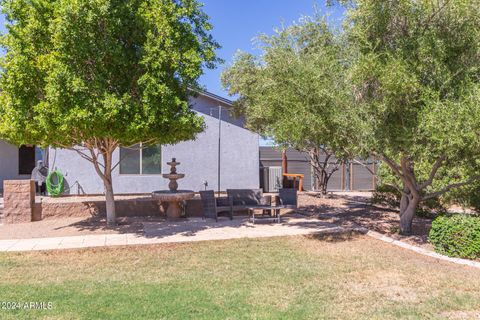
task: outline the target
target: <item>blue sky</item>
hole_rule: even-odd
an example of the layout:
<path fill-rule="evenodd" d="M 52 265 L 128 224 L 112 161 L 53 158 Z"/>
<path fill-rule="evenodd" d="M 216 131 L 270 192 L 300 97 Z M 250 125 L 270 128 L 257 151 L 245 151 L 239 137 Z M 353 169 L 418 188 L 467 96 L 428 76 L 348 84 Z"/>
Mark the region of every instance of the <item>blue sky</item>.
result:
<path fill-rule="evenodd" d="M 200 78 L 200 84 L 213 93 L 228 98 L 227 93 L 221 88 L 220 75 L 225 66 L 231 63 L 233 55 L 238 49 L 258 54 L 252 43 L 252 38 L 261 33 L 272 34 L 274 29 L 285 25 L 289 25 L 296 21 L 304 15 L 313 15 L 315 5 L 321 13 L 331 12 L 330 19 L 336 21 L 340 21 L 343 12 L 340 7 L 326 8 L 325 0 L 211 0 L 198 0 L 204 4 L 204 10 L 210 17 L 210 21 L 214 28 L 212 32 L 215 39 L 223 47 L 217 51 L 219 57 L 225 60 L 225 64 L 219 66 L 214 70 L 205 70 L 205 74 Z M 0 32 L 5 33 L 5 17 L 0 14 Z"/>
<path fill-rule="evenodd" d="M 5 16 L 2 14 L 0 14 L 0 30 L 1 34 L 4 34 L 6 32 L 5 23 Z"/>
<path fill-rule="evenodd" d="M 329 20 L 340 21 L 343 12 L 341 8 L 337 7 L 333 8 L 332 7 L 326 8 L 324 0 L 234 0 L 203 0 L 204 6 L 204 11 L 210 16 L 210 20 L 214 28 L 212 33 L 217 42 L 223 47 L 217 53 L 219 57 L 225 60 L 225 64 L 219 66 L 214 70 L 205 70 L 205 73 L 200 80 L 200 84 L 206 87 L 207 90 L 215 94 L 228 98 L 227 94 L 222 88 L 220 80 L 220 75 L 225 66 L 232 62 L 232 58 L 234 54 L 238 49 L 256 54 L 260 53 L 253 48 L 252 39 L 260 33 L 272 34 L 274 29 L 285 25 L 289 25 L 296 21 L 304 15 L 313 15 L 315 10 L 315 5 L 320 13 L 324 13 L 331 12 Z"/>
<path fill-rule="evenodd" d="M 212 33 L 215 39 L 223 47 L 217 51 L 217 55 L 225 61 L 223 65 L 219 65 L 215 70 L 206 70 L 199 82 L 210 92 L 226 98 L 230 98 L 221 86 L 220 77 L 222 71 L 232 60 L 234 53 L 238 50 L 259 54 L 252 42 L 253 38 L 261 33 L 272 34 L 275 28 L 279 28 L 283 25 L 287 26 L 298 20 L 305 15 L 312 16 L 315 12 L 315 7 L 320 14 L 329 14 L 329 22 L 340 23 L 344 11 L 339 7 L 326 7 L 326 0 L 198 0 L 204 4 L 204 10 L 209 16 L 213 28 Z M 0 14 L 0 32 L 5 33 L 5 17 Z M 274 142 L 262 139 L 260 144 L 267 145 Z"/>

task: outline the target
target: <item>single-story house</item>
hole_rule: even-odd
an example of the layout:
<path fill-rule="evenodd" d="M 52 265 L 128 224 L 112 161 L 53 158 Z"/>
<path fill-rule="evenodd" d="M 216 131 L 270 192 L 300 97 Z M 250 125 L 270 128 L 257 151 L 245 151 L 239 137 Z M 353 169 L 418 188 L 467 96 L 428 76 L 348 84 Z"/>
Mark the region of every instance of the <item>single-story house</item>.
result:
<path fill-rule="evenodd" d="M 188 189 L 196 191 L 207 189 L 222 190 L 229 188 L 259 188 L 259 135 L 244 128 L 244 120 L 231 117 L 229 110 L 232 106 L 231 101 L 208 92 L 201 92 L 190 100 L 191 107 L 196 113 L 204 118 L 207 130 L 197 135 L 196 140 L 183 142 L 173 145 L 164 145 L 142 149 L 120 148 L 114 152 L 114 160 L 123 159 L 113 172 L 114 193 L 121 194 L 149 193 L 155 190 L 168 189 L 168 180 L 163 178 L 160 174 L 169 172 L 168 162 L 174 157 L 181 163 L 177 168 L 178 173 L 184 173 L 186 177 L 178 181 L 180 189 Z M 102 182 L 95 172 L 93 165 L 72 150 L 51 148 L 44 150 L 31 146 L 16 147 L 0 141 L 0 186 L 3 186 L 3 181 L 9 179 L 28 179 L 37 160 L 42 159 L 49 168 L 59 170 L 65 177 L 65 194 L 102 194 L 104 190 Z M 218 172 L 220 172 L 220 189 L 218 185 Z M 221 113 L 221 121 L 218 120 Z"/>

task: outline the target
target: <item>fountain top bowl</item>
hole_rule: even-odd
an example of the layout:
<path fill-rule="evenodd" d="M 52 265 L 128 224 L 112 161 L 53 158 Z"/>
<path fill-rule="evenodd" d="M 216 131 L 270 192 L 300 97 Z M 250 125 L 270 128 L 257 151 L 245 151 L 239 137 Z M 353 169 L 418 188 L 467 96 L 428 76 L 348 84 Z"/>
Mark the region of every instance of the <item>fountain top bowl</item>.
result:
<path fill-rule="evenodd" d="M 171 158 L 173 159 L 169 162 L 166 163 L 171 166 L 171 165 L 175 165 L 175 166 L 180 164 L 180 162 L 178 162 L 177 163 L 176 158 Z"/>
<path fill-rule="evenodd" d="M 171 179 L 175 179 L 173 180 L 184 178 L 185 174 L 171 173 L 167 174 L 162 174 L 162 177 L 164 178 Z"/>

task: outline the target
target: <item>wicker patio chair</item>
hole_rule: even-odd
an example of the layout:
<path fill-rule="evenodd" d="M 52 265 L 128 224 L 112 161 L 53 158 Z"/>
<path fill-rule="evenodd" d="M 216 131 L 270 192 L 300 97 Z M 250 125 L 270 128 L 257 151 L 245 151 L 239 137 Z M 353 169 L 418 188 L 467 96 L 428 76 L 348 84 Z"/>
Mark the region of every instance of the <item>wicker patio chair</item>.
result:
<path fill-rule="evenodd" d="M 233 213 L 231 201 L 227 200 L 230 198 L 216 198 L 213 190 L 208 190 L 204 191 L 199 191 L 203 207 L 203 218 L 210 218 L 214 219 L 218 222 L 218 217 L 220 212 L 226 212 L 228 216 L 232 221 L 233 217 Z"/>
<path fill-rule="evenodd" d="M 298 207 L 298 200 L 297 189 L 289 188 L 281 188 L 283 189 L 279 189 L 279 195 L 277 200 L 279 201 L 276 203 L 286 209 L 297 209 Z"/>

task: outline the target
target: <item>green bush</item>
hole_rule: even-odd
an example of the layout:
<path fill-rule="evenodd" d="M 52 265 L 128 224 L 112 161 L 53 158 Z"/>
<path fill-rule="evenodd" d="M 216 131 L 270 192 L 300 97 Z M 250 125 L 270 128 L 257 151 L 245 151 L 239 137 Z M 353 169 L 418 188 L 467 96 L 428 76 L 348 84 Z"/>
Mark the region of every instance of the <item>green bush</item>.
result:
<path fill-rule="evenodd" d="M 480 182 L 476 182 L 476 183 L 462 188 L 456 189 L 448 193 L 447 195 L 450 201 L 462 207 L 471 209 L 475 211 L 476 213 L 480 213 Z"/>
<path fill-rule="evenodd" d="M 456 257 L 474 259 L 480 257 L 480 217 L 468 215 L 458 214 L 459 215 L 445 216 L 439 216 L 433 221 L 429 236 L 429 240 L 433 245 L 438 253 L 444 254 L 452 257 Z"/>

